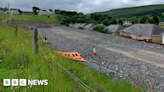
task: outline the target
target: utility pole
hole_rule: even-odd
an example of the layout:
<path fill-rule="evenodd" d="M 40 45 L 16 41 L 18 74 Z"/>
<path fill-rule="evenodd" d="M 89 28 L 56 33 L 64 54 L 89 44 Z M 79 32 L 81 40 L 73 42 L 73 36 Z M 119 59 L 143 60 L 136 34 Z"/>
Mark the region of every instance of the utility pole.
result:
<path fill-rule="evenodd" d="M 8 3 L 8 9 L 9 15 L 9 19 L 10 21 L 10 12 L 9 5 L 9 1 Z M 8 29 L 9 27 L 9 21 L 8 22 Z"/>
<path fill-rule="evenodd" d="M 8 1 L 8 10 L 9 14 L 10 15 L 9 3 Z M 9 15 L 9 17 L 10 20 L 10 16 Z"/>

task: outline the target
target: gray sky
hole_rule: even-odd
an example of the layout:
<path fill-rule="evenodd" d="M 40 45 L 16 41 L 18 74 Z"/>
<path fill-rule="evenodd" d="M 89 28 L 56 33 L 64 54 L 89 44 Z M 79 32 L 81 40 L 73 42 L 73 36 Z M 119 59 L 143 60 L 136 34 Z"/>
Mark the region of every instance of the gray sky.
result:
<path fill-rule="evenodd" d="M 164 0 L 0 0 L 0 5 L 7 6 L 7 1 L 8 2 L 10 3 L 10 8 L 18 8 L 25 11 L 31 11 L 33 6 L 36 6 L 40 8 L 41 9 L 47 9 L 45 10 L 52 9 L 57 9 L 69 11 L 83 12 L 85 14 L 96 12 L 106 11 L 109 10 L 119 8 L 131 7 L 138 6 L 146 5 L 157 4 L 164 4 Z M 4 3 L 5 1 L 6 3 Z"/>

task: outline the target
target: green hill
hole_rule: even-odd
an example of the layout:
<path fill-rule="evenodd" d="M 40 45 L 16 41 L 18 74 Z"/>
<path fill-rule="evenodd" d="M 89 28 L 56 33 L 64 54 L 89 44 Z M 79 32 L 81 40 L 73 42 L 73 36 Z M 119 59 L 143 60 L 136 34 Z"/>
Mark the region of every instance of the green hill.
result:
<path fill-rule="evenodd" d="M 125 18 L 129 18 L 133 16 L 135 16 L 139 17 L 145 15 L 151 16 L 154 15 L 160 16 L 162 12 L 163 14 L 164 10 L 164 5 L 163 4 L 159 4 L 157 5 L 152 5 L 144 6 L 132 7 L 124 8 L 114 9 L 107 11 L 101 12 L 97 12 L 95 13 L 102 14 L 106 14 L 116 18 L 120 18 L 121 17 Z"/>

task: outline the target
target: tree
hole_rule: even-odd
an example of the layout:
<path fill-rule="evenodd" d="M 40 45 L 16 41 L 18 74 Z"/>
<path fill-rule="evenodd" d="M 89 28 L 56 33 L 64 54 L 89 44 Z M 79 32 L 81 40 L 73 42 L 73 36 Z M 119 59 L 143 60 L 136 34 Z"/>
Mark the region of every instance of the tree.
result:
<path fill-rule="evenodd" d="M 47 10 L 43 10 L 41 11 L 46 11 L 47 13 Z"/>
<path fill-rule="evenodd" d="M 154 20 L 153 19 L 149 19 L 149 23 L 154 24 Z"/>
<path fill-rule="evenodd" d="M 51 9 L 49 9 L 49 12 L 53 12 L 53 10 Z"/>
<path fill-rule="evenodd" d="M 107 26 L 110 25 L 110 21 L 107 17 L 106 19 L 104 19 L 102 23 Z"/>
<path fill-rule="evenodd" d="M 117 22 L 115 18 L 112 18 L 110 22 L 110 24 L 117 24 Z"/>
<path fill-rule="evenodd" d="M 79 15 L 85 15 L 81 12 L 79 13 L 77 14 Z"/>
<path fill-rule="evenodd" d="M 101 23 L 106 17 L 105 16 L 101 16 L 100 19 Z"/>
<path fill-rule="evenodd" d="M 84 23 L 85 22 L 84 19 L 80 18 L 78 18 L 77 21 L 79 23 Z"/>
<path fill-rule="evenodd" d="M 153 17 L 154 23 L 158 25 L 159 23 L 159 18 L 158 20 L 157 16 L 155 16 Z"/>
<path fill-rule="evenodd" d="M 137 23 L 138 23 L 138 21 L 136 17 L 137 16 L 134 16 L 129 19 L 130 20 L 132 24 Z"/>
<path fill-rule="evenodd" d="M 107 33 L 108 31 L 108 29 L 105 29 L 104 26 L 100 25 L 97 25 L 93 27 L 92 31 L 97 31 L 103 33 Z"/>
<path fill-rule="evenodd" d="M 34 14 L 38 14 L 37 10 L 40 10 L 38 7 L 34 6 L 33 9 Z"/>
<path fill-rule="evenodd" d="M 140 21 L 140 23 L 145 23 L 147 19 L 148 21 L 149 19 L 147 16 L 143 16 Z"/>
<path fill-rule="evenodd" d="M 19 14 L 22 14 L 22 12 L 19 8 L 18 10 Z"/>

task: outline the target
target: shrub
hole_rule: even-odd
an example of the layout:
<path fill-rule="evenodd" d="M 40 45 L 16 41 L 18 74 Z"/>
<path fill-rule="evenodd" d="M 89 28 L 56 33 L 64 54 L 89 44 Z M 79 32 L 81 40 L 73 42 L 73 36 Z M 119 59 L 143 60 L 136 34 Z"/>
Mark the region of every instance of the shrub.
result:
<path fill-rule="evenodd" d="M 50 18 L 50 16 L 47 17 Z"/>
<path fill-rule="evenodd" d="M 105 29 L 104 26 L 100 25 L 97 25 L 93 27 L 92 31 L 97 31 L 103 33 L 108 33 L 108 29 Z"/>
<path fill-rule="evenodd" d="M 82 27 L 77 27 L 80 29 L 85 29 Z"/>

